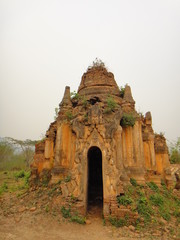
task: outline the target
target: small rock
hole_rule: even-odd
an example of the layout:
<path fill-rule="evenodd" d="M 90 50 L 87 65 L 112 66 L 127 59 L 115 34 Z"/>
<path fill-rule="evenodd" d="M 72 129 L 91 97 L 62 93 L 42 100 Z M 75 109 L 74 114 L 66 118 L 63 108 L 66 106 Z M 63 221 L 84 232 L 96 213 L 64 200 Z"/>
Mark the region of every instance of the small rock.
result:
<path fill-rule="evenodd" d="M 14 217 L 15 222 L 17 223 L 21 221 L 21 217 L 19 216 L 15 216 L 17 217 Z"/>
<path fill-rule="evenodd" d="M 129 228 L 129 230 L 134 231 L 135 229 L 136 228 L 132 225 L 130 225 Z"/>
<path fill-rule="evenodd" d="M 23 206 L 19 208 L 18 212 L 20 212 L 20 213 L 25 211 L 27 209 L 25 208 L 27 207 Z"/>
<path fill-rule="evenodd" d="M 91 223 L 91 221 L 86 219 L 86 221 L 85 221 L 87 225 L 90 225 Z"/>
<path fill-rule="evenodd" d="M 36 207 L 32 207 L 28 210 L 33 211 L 37 210 L 36 209 Z"/>

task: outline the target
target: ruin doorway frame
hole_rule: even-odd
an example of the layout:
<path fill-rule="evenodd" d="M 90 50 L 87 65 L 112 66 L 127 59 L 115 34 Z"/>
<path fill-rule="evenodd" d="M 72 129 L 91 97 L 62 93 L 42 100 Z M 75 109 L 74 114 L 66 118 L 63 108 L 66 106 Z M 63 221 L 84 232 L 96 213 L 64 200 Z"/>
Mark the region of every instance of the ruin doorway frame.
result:
<path fill-rule="evenodd" d="M 101 155 L 101 166 L 102 170 L 101 174 L 102 180 L 102 212 L 104 212 L 104 190 L 105 192 L 104 185 L 104 166 L 103 161 L 104 163 L 103 158 L 103 152 L 98 143 L 96 146 L 94 143 L 93 145 L 89 146 L 88 150 L 86 152 L 86 164 L 85 179 L 86 179 L 85 182 L 85 211 L 87 214 L 88 206 L 88 194 L 89 178 L 89 155 L 88 157 L 90 149 L 95 148 L 96 148 L 100 151 Z"/>

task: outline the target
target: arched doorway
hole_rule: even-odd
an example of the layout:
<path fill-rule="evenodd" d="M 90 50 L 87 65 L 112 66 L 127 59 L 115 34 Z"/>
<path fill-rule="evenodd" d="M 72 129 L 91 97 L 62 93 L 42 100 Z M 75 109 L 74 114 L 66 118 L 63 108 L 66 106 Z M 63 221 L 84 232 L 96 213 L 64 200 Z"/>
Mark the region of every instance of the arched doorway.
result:
<path fill-rule="evenodd" d="M 87 201 L 88 205 L 88 209 L 89 209 L 94 206 L 97 206 L 101 208 L 102 210 L 103 202 L 103 186 L 102 167 L 102 154 L 101 150 L 97 147 L 94 146 L 90 148 L 88 152 L 88 196 Z"/>

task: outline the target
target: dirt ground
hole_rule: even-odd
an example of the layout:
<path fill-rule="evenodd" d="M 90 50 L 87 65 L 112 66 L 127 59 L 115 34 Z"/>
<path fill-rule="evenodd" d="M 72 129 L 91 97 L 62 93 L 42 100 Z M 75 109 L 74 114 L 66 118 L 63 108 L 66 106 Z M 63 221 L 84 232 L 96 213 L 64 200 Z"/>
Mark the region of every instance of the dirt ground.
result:
<path fill-rule="evenodd" d="M 11 203 L 10 208 L 6 208 L 6 211 L 0 213 L 0 239 L 3 240 L 43 240 L 93 240 L 108 240 L 112 239 L 116 240 L 145 239 L 164 239 L 164 240 L 173 238 L 168 236 L 168 232 L 161 232 L 153 231 L 142 232 L 135 230 L 133 226 L 127 227 L 118 228 L 114 227 L 108 223 L 104 224 L 102 218 L 97 210 L 98 209 L 93 209 L 88 213 L 86 222 L 85 226 L 77 223 L 73 223 L 63 218 L 60 214 L 53 216 L 52 214 L 43 212 L 37 208 L 32 208 L 28 209 L 22 205 L 22 201 L 20 199 L 19 204 L 16 201 L 16 205 L 12 204 L 12 200 Z M 2 198 L 0 203 L 7 200 Z M 3 210 L 5 210 L 3 204 L 0 205 L 3 206 Z"/>
<path fill-rule="evenodd" d="M 5 178 L 3 173 L 0 184 L 6 180 L 9 189 L 0 195 L 0 240 L 79 240 L 121 240 L 140 239 L 144 240 L 157 239 L 162 240 L 175 239 L 179 239 L 176 234 L 170 233 L 170 230 L 166 226 L 166 222 L 162 228 L 152 229 L 144 229 L 138 230 L 132 225 L 119 228 L 112 226 L 109 222 L 102 219 L 101 209 L 97 206 L 92 207 L 89 211 L 86 218 L 86 224 L 82 225 L 77 223 L 72 222 L 68 219 L 65 219 L 62 215 L 59 207 L 55 209 L 54 204 L 62 200 L 58 188 L 54 191 L 48 188 L 28 189 L 22 188 L 23 179 L 17 182 L 13 180 L 12 176 L 6 176 Z"/>
<path fill-rule="evenodd" d="M 131 231 L 128 227 L 125 227 L 118 229 L 109 225 L 110 226 L 103 226 L 101 217 L 89 217 L 89 221 L 88 224 L 82 225 L 75 223 L 68 222 L 61 218 L 57 219 L 49 215 L 44 215 L 37 212 L 36 211 L 32 212 L 25 211 L 25 212 L 10 216 L 1 216 L 0 221 L 0 239 L 5 240 L 42 240 L 67 240 L 65 239 L 74 240 L 101 240 L 101 239 L 105 240 L 116 239 L 114 240 L 128 239 L 168 239 L 168 235 L 164 233 L 164 236 L 157 236 L 157 234 L 143 233 L 141 234 L 138 232 Z"/>

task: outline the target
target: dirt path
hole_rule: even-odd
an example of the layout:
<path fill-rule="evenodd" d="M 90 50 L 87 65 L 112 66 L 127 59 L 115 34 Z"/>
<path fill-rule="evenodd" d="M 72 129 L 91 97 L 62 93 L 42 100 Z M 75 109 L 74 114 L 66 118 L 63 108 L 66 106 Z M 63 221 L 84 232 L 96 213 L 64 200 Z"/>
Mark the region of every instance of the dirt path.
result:
<path fill-rule="evenodd" d="M 82 225 L 65 221 L 62 219 L 57 221 L 57 219 L 53 219 L 52 216 L 48 216 L 38 215 L 34 213 L 23 213 L 15 216 L 3 217 L 1 215 L 0 226 L 0 239 L 5 240 L 42 240 L 76 240 L 96 240 L 129 239 L 149 239 L 151 238 L 140 237 L 139 233 L 130 232 L 127 228 L 117 229 L 111 226 L 103 226 L 101 218 L 90 218 L 90 224 Z"/>
<path fill-rule="evenodd" d="M 104 226 L 101 216 L 96 216 L 89 214 L 87 217 L 88 220 L 86 225 L 82 225 L 70 222 L 66 220 L 60 216 L 53 216 L 49 214 L 46 214 L 39 212 L 36 210 L 32 212 L 28 210 L 24 210 L 23 212 L 18 212 L 15 214 L 10 214 L 7 216 L 0 215 L 0 240 L 67 240 L 65 239 L 72 240 L 113 240 L 111 239 L 118 240 L 143 239 L 143 240 L 158 239 L 170 239 L 165 232 L 162 237 L 155 233 L 151 234 L 150 232 L 145 233 L 141 233 L 132 229 L 128 227 L 119 228 L 119 229 L 109 225 Z"/>

